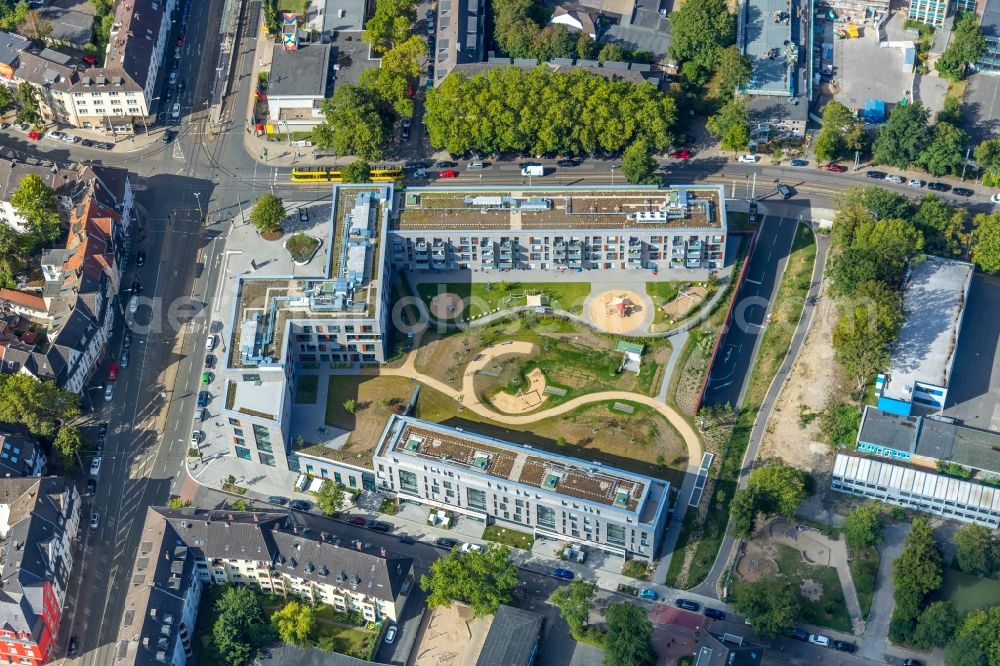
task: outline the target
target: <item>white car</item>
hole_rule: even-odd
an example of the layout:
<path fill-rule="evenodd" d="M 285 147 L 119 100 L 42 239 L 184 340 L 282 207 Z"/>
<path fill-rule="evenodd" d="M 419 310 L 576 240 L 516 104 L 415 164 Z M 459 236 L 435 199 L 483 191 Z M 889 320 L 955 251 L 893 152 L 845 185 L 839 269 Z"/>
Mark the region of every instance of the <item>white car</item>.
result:
<path fill-rule="evenodd" d="M 394 642 L 397 633 L 397 629 L 395 625 L 391 625 L 388 629 L 385 636 L 385 643 L 390 645 Z"/>
<path fill-rule="evenodd" d="M 923 180 L 917 179 L 910 179 L 908 182 L 909 187 L 916 188 L 922 188 L 925 184 Z"/>
<path fill-rule="evenodd" d="M 991 202 L 995 204 L 1000 204 L 1000 193 L 996 194 L 994 194 L 991 198 Z"/>
<path fill-rule="evenodd" d="M 885 176 L 884 180 L 892 182 L 897 184 L 901 184 L 904 182 L 902 177 L 894 174 L 890 174 Z"/>
<path fill-rule="evenodd" d="M 80 142 L 81 139 L 79 137 L 70 135 L 64 134 L 62 138 L 62 141 L 73 144 Z"/>
<path fill-rule="evenodd" d="M 481 545 L 467 542 L 462 544 L 460 550 L 465 553 L 476 552 L 482 552 L 483 548 Z"/>
<path fill-rule="evenodd" d="M 739 156 L 738 161 L 742 163 L 755 163 L 759 161 L 759 156 L 750 154 L 744 154 Z"/>
<path fill-rule="evenodd" d="M 215 334 L 209 334 L 206 339 L 205 346 L 205 351 L 211 351 L 214 349 L 216 342 L 216 338 Z"/>
<path fill-rule="evenodd" d="M 45 138 L 63 141 L 68 136 L 64 133 L 59 131 L 54 130 L 45 134 Z"/>
<path fill-rule="evenodd" d="M 91 514 L 90 521 L 90 529 L 98 529 L 100 522 L 100 514 L 96 512 Z"/>
<path fill-rule="evenodd" d="M 830 638 L 826 636 L 817 634 L 810 634 L 808 640 L 809 643 L 816 645 L 825 647 L 829 646 Z"/>
<path fill-rule="evenodd" d="M 169 75 L 168 83 L 173 86 L 177 81 L 177 71 L 171 71 Z"/>
<path fill-rule="evenodd" d="M 132 295 L 129 301 L 129 312 L 133 314 L 137 311 L 138 305 L 138 298 L 136 295 Z"/>
<path fill-rule="evenodd" d="M 90 469 L 90 476 L 98 476 L 100 471 L 102 460 L 103 459 L 99 456 L 92 458 Z"/>
<path fill-rule="evenodd" d="M 179 118 L 180 114 L 180 103 L 174 103 L 172 107 L 171 113 L 171 117 L 175 119 Z"/>
<path fill-rule="evenodd" d="M 106 384 L 104 393 L 106 402 L 113 399 L 113 392 L 114 384 L 110 382 Z"/>
<path fill-rule="evenodd" d="M 192 432 L 190 441 L 193 448 L 198 448 L 201 441 L 203 437 L 203 432 L 196 430 Z"/>

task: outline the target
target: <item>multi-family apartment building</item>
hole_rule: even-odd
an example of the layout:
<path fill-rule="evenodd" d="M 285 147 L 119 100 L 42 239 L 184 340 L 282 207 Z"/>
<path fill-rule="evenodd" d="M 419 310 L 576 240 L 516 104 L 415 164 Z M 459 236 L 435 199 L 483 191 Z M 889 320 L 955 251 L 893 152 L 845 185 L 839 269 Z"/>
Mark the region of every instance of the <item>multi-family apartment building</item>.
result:
<path fill-rule="evenodd" d="M 139 549 L 126 596 L 124 614 L 117 641 L 116 665 L 169 664 L 183 666 L 193 654 L 191 643 L 199 600 L 205 584 L 251 585 L 269 594 L 300 597 L 308 602 L 330 605 L 339 611 L 358 611 L 369 621 L 397 621 L 414 582 L 413 560 L 379 548 L 347 547 L 330 534 L 310 532 L 295 524 L 287 513 L 248 513 L 150 507 L 147 511 Z"/>
<path fill-rule="evenodd" d="M 79 58 L 49 49 L 38 51 L 27 48 L 19 52 L 13 83 L 26 82 L 34 87 L 44 121 L 78 127 L 101 129 L 109 133 L 129 133 L 155 122 L 154 93 L 167 45 L 175 0 L 120 0 L 117 4 L 103 67 L 92 67 Z"/>
<path fill-rule="evenodd" d="M 668 516 L 669 482 L 623 471 L 597 463 L 588 462 L 405 416 L 392 415 L 376 448 L 373 463 L 379 488 L 405 499 L 459 514 L 484 522 L 504 524 L 557 540 L 574 542 L 630 557 L 648 560 L 655 558 Z"/>
<path fill-rule="evenodd" d="M 27 435 L 0 431 L 0 477 L 19 477 L 40 476 L 44 473 L 47 460 L 38 441 Z"/>
<path fill-rule="evenodd" d="M 675 269 L 714 269 L 723 267 L 727 228 L 723 186 L 701 185 L 696 186 L 596 188 L 588 186 L 462 187 L 407 188 L 397 219 L 390 232 L 390 259 L 394 268 L 407 271 L 468 270 L 475 272 L 531 270 L 605 271 L 641 271 Z"/>
<path fill-rule="evenodd" d="M 68 230 L 64 245 L 44 251 L 40 259 L 43 281 L 39 284 L 26 284 L 21 290 L 0 290 L 0 301 L 4 306 L 4 325 L 0 335 L 0 371 L 7 373 L 27 373 L 42 380 L 52 380 L 69 391 L 80 393 L 104 358 L 115 319 L 115 301 L 128 250 L 128 231 L 133 219 L 131 186 L 125 171 L 103 167 L 83 167 L 75 175 L 75 181 L 66 181 L 61 187 L 67 207 Z M 45 330 L 46 336 L 38 336 L 39 330 Z"/>
<path fill-rule="evenodd" d="M 0 662 L 38 666 L 47 662 L 53 657 L 69 580 L 73 566 L 73 548 L 80 526 L 81 502 L 74 485 L 59 477 L 0 479 L 0 619 Z"/>

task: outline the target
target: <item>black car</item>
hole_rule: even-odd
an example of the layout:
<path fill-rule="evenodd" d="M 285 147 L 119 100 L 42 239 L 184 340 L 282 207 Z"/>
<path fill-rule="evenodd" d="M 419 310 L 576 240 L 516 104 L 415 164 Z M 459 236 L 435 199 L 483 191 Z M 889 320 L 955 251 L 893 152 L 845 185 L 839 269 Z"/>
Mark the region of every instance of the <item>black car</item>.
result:
<path fill-rule="evenodd" d="M 94 496 L 96 493 L 96 480 L 93 478 L 89 478 L 87 482 L 86 487 L 85 496 Z"/>
<path fill-rule="evenodd" d="M 676 607 L 686 610 L 691 611 L 698 611 L 701 605 L 694 601 L 688 599 L 678 598 L 674 603 Z"/>
<path fill-rule="evenodd" d="M 108 424 L 105 422 L 101 422 L 98 428 L 98 437 L 103 438 L 107 435 L 108 429 Z"/>
<path fill-rule="evenodd" d="M 108 151 L 113 150 L 115 144 L 102 142 L 103 143 L 95 143 L 94 146 L 96 148 Z"/>
<path fill-rule="evenodd" d="M 141 293 L 142 289 L 141 283 L 137 280 L 132 282 L 131 290 L 133 294 L 137 294 Z"/>
<path fill-rule="evenodd" d="M 80 641 L 77 635 L 72 635 L 69 641 L 67 652 L 67 656 L 73 656 L 77 654 L 79 650 L 79 645 Z"/>
<path fill-rule="evenodd" d="M 83 139 L 80 144 L 84 147 L 93 147 L 95 142 L 89 139 Z"/>
<path fill-rule="evenodd" d="M 414 537 L 408 535 L 404 535 L 399 537 L 399 542 L 403 544 L 414 544 L 416 541 Z"/>
<path fill-rule="evenodd" d="M 809 638 L 809 633 L 804 630 L 800 628 L 796 627 L 789 633 L 789 637 L 793 639 L 802 641 L 807 642 Z"/>
<path fill-rule="evenodd" d="M 921 661 L 907 658 L 902 661 L 902 666 L 923 666 L 923 663 Z"/>
<path fill-rule="evenodd" d="M 435 168 L 444 169 L 454 168 L 458 166 L 457 162 L 449 161 L 439 161 L 435 164 Z"/>
<path fill-rule="evenodd" d="M 855 643 L 838 640 L 833 640 L 831 643 L 832 648 L 836 650 L 850 653 L 854 653 L 856 651 L 857 647 Z"/>
<path fill-rule="evenodd" d="M 204 367 L 207 369 L 211 369 L 215 367 L 216 357 L 212 354 L 206 354 L 204 362 Z"/>
<path fill-rule="evenodd" d="M 186 82 L 182 79 L 178 84 L 178 88 L 180 92 L 183 92 L 186 88 Z"/>
<path fill-rule="evenodd" d="M 942 192 L 946 192 L 951 190 L 951 186 L 944 183 L 938 182 L 930 182 L 927 184 L 927 188 L 933 191 Z"/>
<path fill-rule="evenodd" d="M 311 505 L 308 501 L 301 500 L 295 499 L 297 500 L 291 500 L 289 504 L 290 508 L 295 510 L 302 511 L 308 511 L 311 509 Z"/>
<path fill-rule="evenodd" d="M 793 196 L 794 192 L 790 187 L 782 183 L 776 184 L 776 190 L 781 197 L 786 200 Z"/>
<path fill-rule="evenodd" d="M 166 144 L 168 144 L 172 142 L 176 133 L 172 130 L 168 129 L 164 131 L 164 132 L 161 138 L 161 141 Z"/>
<path fill-rule="evenodd" d="M 432 163 L 425 161 L 415 161 L 407 164 L 407 168 L 416 170 L 417 169 L 426 169 L 431 167 Z"/>
<path fill-rule="evenodd" d="M 751 203 L 749 207 L 748 218 L 749 223 L 754 224 L 757 222 L 757 211 L 758 207 L 756 202 Z"/>
<path fill-rule="evenodd" d="M 200 408 L 206 407 L 209 401 L 210 395 L 207 391 L 200 391 L 197 398 L 197 406 Z"/>
<path fill-rule="evenodd" d="M 720 610 L 709 607 L 704 608 L 704 615 L 707 617 L 718 620 L 726 620 L 726 613 Z"/>
<path fill-rule="evenodd" d="M 460 543 L 457 540 L 449 538 L 444 537 L 440 537 L 435 540 L 435 545 L 448 549 L 452 549 Z"/>
<path fill-rule="evenodd" d="M 569 168 L 578 166 L 579 162 L 575 160 L 571 159 L 564 159 L 556 162 L 557 166 L 561 167 L 565 167 Z"/>
<path fill-rule="evenodd" d="M 886 174 L 883 172 L 874 170 L 870 170 L 865 173 L 866 177 L 874 179 L 884 179 Z"/>
<path fill-rule="evenodd" d="M 368 526 L 372 530 L 385 533 L 390 532 L 393 526 L 389 523 L 381 521 L 371 521 Z"/>
<path fill-rule="evenodd" d="M 136 256 L 135 263 L 136 267 L 143 267 L 145 263 L 146 255 L 145 251 L 140 250 Z"/>
<path fill-rule="evenodd" d="M 974 191 L 967 188 L 957 187 L 952 190 L 952 194 L 959 196 L 968 197 L 974 195 Z"/>
<path fill-rule="evenodd" d="M 284 505 L 289 502 L 288 498 L 281 496 L 269 496 L 266 500 L 270 503 L 278 505 Z"/>

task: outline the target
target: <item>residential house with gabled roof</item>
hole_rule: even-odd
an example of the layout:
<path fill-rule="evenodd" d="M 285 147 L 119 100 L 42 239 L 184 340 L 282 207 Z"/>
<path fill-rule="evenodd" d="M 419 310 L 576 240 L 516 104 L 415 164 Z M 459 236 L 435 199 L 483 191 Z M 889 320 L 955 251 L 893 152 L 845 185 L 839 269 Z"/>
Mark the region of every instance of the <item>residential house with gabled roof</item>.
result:
<path fill-rule="evenodd" d="M 0 479 L 0 659 L 13 663 L 40 665 L 50 660 L 53 655 L 68 584 L 73 565 L 72 547 L 79 530 L 81 511 L 81 501 L 74 485 L 59 477 Z"/>

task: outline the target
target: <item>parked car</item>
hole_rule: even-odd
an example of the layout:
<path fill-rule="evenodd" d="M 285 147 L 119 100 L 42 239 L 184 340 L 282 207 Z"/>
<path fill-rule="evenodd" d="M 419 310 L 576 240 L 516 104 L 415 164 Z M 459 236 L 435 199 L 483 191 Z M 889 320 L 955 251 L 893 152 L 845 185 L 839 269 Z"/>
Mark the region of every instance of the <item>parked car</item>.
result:
<path fill-rule="evenodd" d="M 198 430 L 193 430 L 190 439 L 191 446 L 194 448 L 198 448 L 200 443 L 203 438 L 203 432 Z"/>
<path fill-rule="evenodd" d="M 130 354 L 128 349 L 123 350 L 123 351 L 120 363 L 121 368 L 127 368 L 129 363 Z"/>
<path fill-rule="evenodd" d="M 105 389 L 104 393 L 106 401 L 110 401 L 113 399 L 114 383 L 108 383 L 105 385 Z"/>
<path fill-rule="evenodd" d="M 414 537 L 407 535 L 403 535 L 399 537 L 399 542 L 403 544 L 413 544 L 417 541 Z"/>
<path fill-rule="evenodd" d="M 929 182 L 926 187 L 930 190 L 940 192 L 946 192 L 951 190 L 951 186 L 944 183 L 938 182 Z"/>
<path fill-rule="evenodd" d="M 868 170 L 865 174 L 866 177 L 873 179 L 885 179 L 886 175 L 885 173 L 880 171 L 874 170 Z"/>
<path fill-rule="evenodd" d="M 101 468 L 102 459 L 99 455 L 91 460 L 90 471 L 90 475 L 96 477 L 98 476 Z"/>
<path fill-rule="evenodd" d="M 206 354 L 204 361 L 204 367 L 208 369 L 213 369 L 216 361 L 216 357 L 212 354 Z"/>
<path fill-rule="evenodd" d="M 130 313 L 134 314 L 137 310 L 139 304 L 137 295 L 133 294 L 130 298 L 128 307 Z"/>
<path fill-rule="evenodd" d="M 957 187 L 952 190 L 953 194 L 957 196 L 970 197 L 976 193 L 972 190 L 967 188 Z"/>
<path fill-rule="evenodd" d="M 798 640 L 805 642 L 809 640 L 810 634 L 804 630 L 800 628 L 796 627 L 789 632 L 789 637 Z"/>
<path fill-rule="evenodd" d="M 301 222 L 309 222 L 309 217 L 308 210 L 305 208 L 298 208 L 298 217 Z"/>
<path fill-rule="evenodd" d="M 208 371 L 204 371 L 201 376 L 201 383 L 206 385 L 211 384 L 214 378 L 214 374 Z"/>
<path fill-rule="evenodd" d="M 824 635 L 816 634 L 810 634 L 808 638 L 808 642 L 812 644 L 825 647 L 829 646 L 830 642 L 830 638 Z"/>
<path fill-rule="evenodd" d="M 466 168 L 470 170 L 481 170 L 486 168 L 486 164 L 484 162 L 476 160 L 468 163 Z"/>
<path fill-rule="evenodd" d="M 138 280 L 134 280 L 132 284 L 130 289 L 133 294 L 138 294 L 142 292 L 142 288 L 141 284 Z"/>
<path fill-rule="evenodd" d="M 847 168 L 841 165 L 833 163 L 823 165 L 822 169 L 830 172 L 839 173 L 843 173 L 847 171 Z"/>
<path fill-rule="evenodd" d="M 439 169 L 445 169 L 457 167 L 459 165 L 455 162 L 449 161 L 438 161 L 434 166 Z"/>
<path fill-rule="evenodd" d="M 67 135 L 64 133 L 56 130 L 52 130 L 45 134 L 45 138 L 62 141 Z"/>
<path fill-rule="evenodd" d="M 692 600 L 681 598 L 675 600 L 674 604 L 677 607 L 685 610 L 697 612 L 700 608 L 700 604 Z"/>
<path fill-rule="evenodd" d="M 145 251 L 141 250 L 136 255 L 135 263 L 136 267 L 141 268 L 144 266 L 146 255 Z"/>
<path fill-rule="evenodd" d="M 207 414 L 206 408 L 196 408 L 194 415 L 194 421 L 198 421 L 202 422 L 206 420 Z"/>
<path fill-rule="evenodd" d="M 457 178 L 457 172 L 453 169 L 447 169 L 439 172 L 438 177 L 444 179 Z"/>
<path fill-rule="evenodd" d="M 267 498 L 267 501 L 270 503 L 283 506 L 289 502 L 288 498 L 281 496 L 276 496 L 272 495 Z"/>
<path fill-rule="evenodd" d="M 579 165 L 579 161 L 572 159 L 563 159 L 556 162 L 557 166 L 565 168 L 571 168 L 575 167 Z"/>
<path fill-rule="evenodd" d="M 180 117 L 181 109 L 179 102 L 175 102 L 171 109 L 171 118 L 177 119 Z"/>
<path fill-rule="evenodd" d="M 79 137 L 71 135 L 64 134 L 62 141 L 64 142 L 73 144 L 78 143 L 82 140 Z"/>
<path fill-rule="evenodd" d="M 307 501 L 295 499 L 290 501 L 289 505 L 291 509 L 301 511 L 309 511 L 311 508 L 311 504 Z"/>
<path fill-rule="evenodd" d="M 132 334 L 130 329 L 126 328 L 123 334 L 122 345 L 123 349 L 127 350 L 131 346 L 132 340 Z"/>
<path fill-rule="evenodd" d="M 478 544 L 466 542 L 467 543 L 463 543 L 460 549 L 461 551 L 466 553 L 475 552 L 481 552 L 484 548 Z"/>
<path fill-rule="evenodd" d="M 758 207 L 756 202 L 752 202 L 749 207 L 748 218 L 749 223 L 754 224 L 757 222 L 757 217 Z"/>
<path fill-rule="evenodd" d="M 924 181 L 914 178 L 908 181 L 908 186 L 914 188 L 922 188 L 924 185 Z"/>
<path fill-rule="evenodd" d="M 686 148 L 682 148 L 672 152 L 670 157 L 677 159 L 691 159 L 691 153 Z"/>
<path fill-rule="evenodd" d="M 855 643 L 838 640 L 832 640 L 831 646 L 836 650 L 845 652 L 852 653 L 856 651 L 857 647 Z"/>
<path fill-rule="evenodd" d="M 919 661 L 919 660 L 907 658 L 902 660 L 902 666 L 923 666 L 923 662 Z"/>
<path fill-rule="evenodd" d="M 93 147 L 104 150 L 108 151 L 113 150 L 115 144 L 104 142 L 99 143 L 95 143 Z"/>
<path fill-rule="evenodd" d="M 435 545 L 445 548 L 452 549 L 460 543 L 457 540 L 449 538 L 444 537 L 440 537 L 435 540 Z"/>
<path fill-rule="evenodd" d="M 99 424 L 98 431 L 98 438 L 103 438 L 107 436 L 108 430 L 108 425 L 105 421 Z"/>
<path fill-rule="evenodd" d="M 87 480 L 86 487 L 85 496 L 94 496 L 96 493 L 96 481 L 94 478 L 90 478 Z"/>
<path fill-rule="evenodd" d="M 204 407 L 208 404 L 210 397 L 209 391 L 199 391 L 197 398 L 197 407 Z"/>
<path fill-rule="evenodd" d="M 405 142 L 410 140 L 410 136 L 411 118 L 403 118 L 402 123 L 401 139 Z"/>
<path fill-rule="evenodd" d="M 425 161 L 415 161 L 407 164 L 406 167 L 407 168 L 415 170 L 418 169 L 426 169 L 431 167 L 433 165 L 429 162 Z"/>
<path fill-rule="evenodd" d="M 1000 193 L 996 193 L 998 194 L 994 194 L 991 198 L 991 202 L 995 204 L 1000 204 Z"/>
<path fill-rule="evenodd" d="M 759 161 L 759 156 L 750 154 L 744 154 L 739 156 L 738 161 L 742 163 L 755 163 Z"/>
<path fill-rule="evenodd" d="M 718 620 L 726 620 L 726 613 L 720 610 L 709 607 L 704 608 L 704 615 L 707 617 Z"/>
<path fill-rule="evenodd" d="M 392 530 L 392 524 L 382 521 L 371 521 L 368 525 L 369 529 L 380 532 L 387 533 Z"/>
<path fill-rule="evenodd" d="M 98 529 L 100 522 L 100 514 L 97 512 L 92 512 L 90 519 L 90 529 Z"/>
<path fill-rule="evenodd" d="M 108 381 L 112 382 L 117 380 L 119 369 L 119 365 L 113 362 L 109 368 L 108 377 Z"/>
<path fill-rule="evenodd" d="M 174 130 L 165 130 L 161 138 L 161 141 L 166 144 L 171 143 L 174 138 L 175 134 Z"/>
<path fill-rule="evenodd" d="M 95 142 L 89 139 L 82 139 L 80 143 L 81 143 L 81 146 L 86 147 L 93 147 Z M 0 123 L 1 126 L 3 124 L 1 123 Z M 1 130 L 3 128 L 1 127 L 0 127 Z"/>
<path fill-rule="evenodd" d="M 563 568 L 555 568 L 553 571 L 553 575 L 558 578 L 565 580 L 572 580 L 575 578 L 575 574 L 573 571 Z"/>
<path fill-rule="evenodd" d="M 205 351 L 213 351 L 216 344 L 216 334 L 209 334 L 206 339 L 205 346 Z"/>
<path fill-rule="evenodd" d="M 808 160 L 798 159 L 792 159 L 789 164 L 793 167 L 803 167 L 808 166 L 809 163 Z"/>
<path fill-rule="evenodd" d="M 640 598 L 652 601 L 658 600 L 658 595 L 656 591 L 648 588 L 643 588 L 645 589 L 640 590 L 639 595 Z"/>
<path fill-rule="evenodd" d="M 350 524 L 358 526 L 365 526 L 366 522 L 365 518 L 358 516 L 349 516 L 347 522 Z"/>
<path fill-rule="evenodd" d="M 397 633 L 397 629 L 394 624 L 387 629 L 385 637 L 385 643 L 391 645 L 394 641 L 396 637 Z"/>

